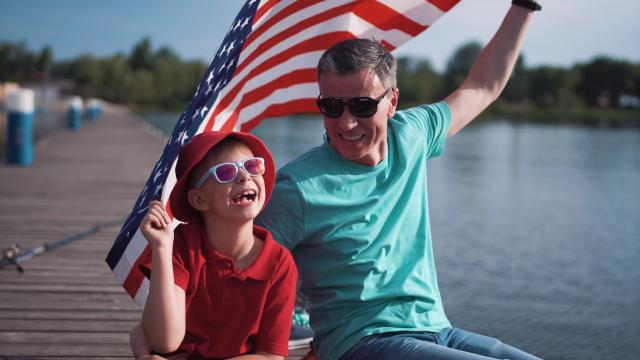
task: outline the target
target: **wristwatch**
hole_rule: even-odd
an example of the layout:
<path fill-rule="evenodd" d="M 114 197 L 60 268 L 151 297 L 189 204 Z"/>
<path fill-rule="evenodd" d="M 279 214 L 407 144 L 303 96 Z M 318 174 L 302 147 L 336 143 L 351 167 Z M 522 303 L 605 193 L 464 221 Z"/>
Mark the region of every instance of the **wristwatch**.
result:
<path fill-rule="evenodd" d="M 526 8 L 532 11 L 538 11 L 542 9 L 541 5 L 534 0 L 512 0 L 512 4 Z"/>

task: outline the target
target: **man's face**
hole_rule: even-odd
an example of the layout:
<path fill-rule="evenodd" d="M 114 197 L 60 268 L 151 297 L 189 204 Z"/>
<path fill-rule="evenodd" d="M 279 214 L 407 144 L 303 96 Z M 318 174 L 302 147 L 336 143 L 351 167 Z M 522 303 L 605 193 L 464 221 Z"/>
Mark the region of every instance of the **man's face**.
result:
<path fill-rule="evenodd" d="M 398 89 L 392 89 L 378 104 L 377 112 L 370 117 L 366 118 L 355 117 L 346 106 L 340 118 L 334 119 L 324 116 L 324 125 L 332 147 L 345 159 L 368 166 L 375 166 L 386 157 L 387 147 L 387 121 L 395 112 L 398 96 Z M 340 75 L 330 72 L 323 73 L 318 81 L 322 97 L 338 97 L 342 98 L 361 97 L 369 97 L 375 99 L 381 96 L 387 90 L 377 75 L 371 70 L 363 70 L 354 74 Z"/>

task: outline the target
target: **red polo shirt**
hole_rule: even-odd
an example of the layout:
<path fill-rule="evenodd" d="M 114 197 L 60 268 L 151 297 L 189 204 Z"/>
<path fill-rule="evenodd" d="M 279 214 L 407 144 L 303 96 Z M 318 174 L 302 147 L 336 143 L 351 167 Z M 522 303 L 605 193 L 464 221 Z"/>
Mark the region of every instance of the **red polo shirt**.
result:
<path fill-rule="evenodd" d="M 178 351 L 209 358 L 224 358 L 261 351 L 287 357 L 292 314 L 295 298 L 297 270 L 289 252 L 274 240 L 268 230 L 254 225 L 254 235 L 264 240 L 264 246 L 257 258 L 249 267 L 240 270 L 234 269 L 234 262 L 214 249 L 207 237 L 203 225 L 196 223 L 179 225 L 175 231 L 173 262 L 175 283 L 186 291 L 186 335 Z M 149 269 L 151 264 L 147 263 L 141 267 Z"/>

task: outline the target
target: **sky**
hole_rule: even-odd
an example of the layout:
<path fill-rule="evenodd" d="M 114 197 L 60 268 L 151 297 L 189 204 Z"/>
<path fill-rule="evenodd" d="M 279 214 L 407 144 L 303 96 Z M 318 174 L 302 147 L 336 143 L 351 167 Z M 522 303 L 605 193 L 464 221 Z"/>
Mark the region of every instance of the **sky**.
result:
<path fill-rule="evenodd" d="M 146 36 L 151 39 L 154 49 L 164 46 L 170 47 L 184 59 L 197 59 L 209 63 L 244 1 L 237 0 L 111 0 L 107 1 L 89 0 L 0 0 L 0 41 L 24 41 L 29 49 L 37 52 L 45 45 L 51 46 L 55 59 L 69 59 L 85 53 L 106 57 L 117 52 L 129 54 L 134 45 Z M 567 66 L 591 60 L 595 56 L 604 55 L 640 63 L 640 2 L 625 0 L 539 0 L 544 9 L 536 15 L 523 46 L 526 64 L 530 66 L 548 65 Z M 487 42 L 497 29 L 510 4 L 510 0 L 463 0 L 428 30 L 395 51 L 396 55 L 410 55 L 429 59 L 437 70 L 442 71 L 456 48 L 469 41 Z"/>

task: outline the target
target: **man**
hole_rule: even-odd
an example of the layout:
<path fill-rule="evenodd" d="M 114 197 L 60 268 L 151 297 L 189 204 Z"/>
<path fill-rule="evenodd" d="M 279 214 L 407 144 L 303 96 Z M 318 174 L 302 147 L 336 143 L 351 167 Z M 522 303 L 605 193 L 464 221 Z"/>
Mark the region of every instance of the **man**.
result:
<path fill-rule="evenodd" d="M 270 203 L 256 222 L 270 229 L 276 239 L 292 251 L 300 272 L 301 290 L 310 301 L 311 325 L 315 332 L 314 349 L 321 359 L 538 359 L 492 338 L 452 328 L 445 314 L 437 282 L 428 217 L 426 178 L 427 171 L 426 160 L 442 153 L 446 138 L 454 135 L 471 121 L 499 96 L 511 73 L 532 14 L 540 6 L 528 0 L 515 0 L 497 33 L 481 53 L 462 85 L 442 102 L 396 112 L 399 95 L 395 77 L 396 61 L 377 41 L 363 39 L 340 42 L 325 52 L 318 64 L 319 95 L 317 103 L 324 117 L 326 140 L 324 144 L 307 152 L 280 170 Z"/>

